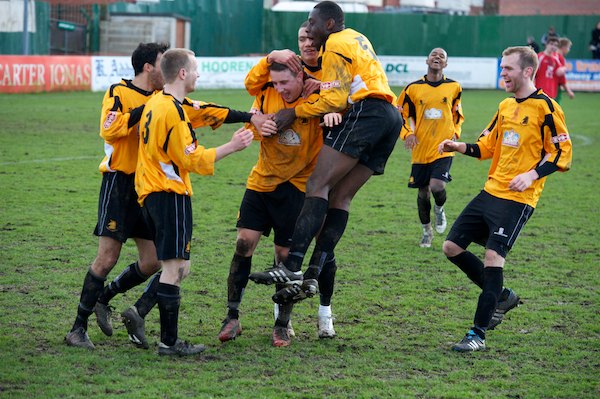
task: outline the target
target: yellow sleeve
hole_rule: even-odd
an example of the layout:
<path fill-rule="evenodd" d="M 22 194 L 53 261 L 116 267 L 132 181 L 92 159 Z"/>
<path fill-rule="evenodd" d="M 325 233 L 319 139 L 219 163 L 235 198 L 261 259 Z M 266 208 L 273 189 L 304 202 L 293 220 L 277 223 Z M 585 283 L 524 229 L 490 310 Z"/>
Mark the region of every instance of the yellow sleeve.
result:
<path fill-rule="evenodd" d="M 123 106 L 117 91 L 112 97 L 109 93 L 110 89 L 105 95 L 102 105 L 102 109 L 100 123 L 100 135 L 106 142 L 110 144 L 117 139 L 127 136 L 129 133 L 129 129 L 128 125 L 130 114 L 127 112 L 123 112 Z"/>
<path fill-rule="evenodd" d="M 411 100 L 407 91 L 408 86 L 403 89 L 397 100 L 397 107 L 402 117 L 403 121 L 403 125 L 400 134 L 400 139 L 405 140 L 409 135 L 414 134 L 415 112 L 414 104 Z"/>
<path fill-rule="evenodd" d="M 169 136 L 169 142 L 167 148 L 167 154 L 170 159 L 181 168 L 197 174 L 206 175 L 210 175 L 214 174 L 214 166 L 216 159 L 216 149 L 212 148 L 208 149 L 198 144 L 190 124 L 183 120 L 174 125 Z"/>
<path fill-rule="evenodd" d="M 454 99 L 452 111 L 454 126 L 454 133 L 457 139 L 459 139 L 462 132 L 462 125 L 464 121 L 464 116 L 462 110 L 462 105 L 461 103 L 462 91 L 459 85 L 458 96 Z"/>
<path fill-rule="evenodd" d="M 246 89 L 251 96 L 256 96 L 260 93 L 261 89 L 265 84 L 269 82 L 270 78 L 270 73 L 268 69 L 269 65 L 267 61 L 267 57 L 263 57 L 255 66 L 254 65 L 248 73 L 244 81 Z"/>
<path fill-rule="evenodd" d="M 480 150 L 481 155 L 479 159 L 489 159 L 493 156 L 497 142 L 498 138 L 498 119 L 499 111 L 497 111 L 494 117 L 490 123 L 486 128 L 481 134 L 478 139 L 477 144 Z"/>
<path fill-rule="evenodd" d="M 565 122 L 564 114 L 561 108 L 555 105 L 555 109 L 553 113 L 551 113 L 550 118 L 546 118 L 544 129 L 545 134 L 544 149 L 548 155 L 547 162 L 554 163 L 559 169 L 559 171 L 567 171 L 571 168 L 572 158 L 572 144 Z"/>
<path fill-rule="evenodd" d="M 323 54 L 322 61 L 322 78 L 319 98 L 313 102 L 306 102 L 296 107 L 295 109 L 297 117 L 319 117 L 331 112 L 341 112 L 346 109 L 352 80 L 351 65 L 341 55 L 327 51 Z"/>
<path fill-rule="evenodd" d="M 200 127 L 209 126 L 214 130 L 218 128 L 223 124 L 229 113 L 230 109 L 227 107 L 216 104 L 191 99 L 186 97 L 181 105 L 190 120 L 191 124 L 194 129 Z"/>

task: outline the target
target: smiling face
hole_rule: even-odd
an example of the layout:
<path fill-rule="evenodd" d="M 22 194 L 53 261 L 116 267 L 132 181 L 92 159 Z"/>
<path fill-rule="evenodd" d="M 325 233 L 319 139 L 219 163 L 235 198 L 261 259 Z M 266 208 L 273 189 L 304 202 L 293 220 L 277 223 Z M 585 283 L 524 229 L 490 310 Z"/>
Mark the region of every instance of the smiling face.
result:
<path fill-rule="evenodd" d="M 309 36 L 305 27 L 301 27 L 298 32 L 298 46 L 302 60 L 308 65 L 312 66 L 316 66 L 318 63 L 318 50 L 313 44 L 313 40 L 312 36 Z"/>
<path fill-rule="evenodd" d="M 426 63 L 431 71 L 437 72 L 443 70 L 447 65 L 447 54 L 445 50 L 441 48 L 434 48 L 430 53 L 426 61 Z"/>
<path fill-rule="evenodd" d="M 300 97 L 303 89 L 303 72 L 301 71 L 297 74 L 292 73 L 288 68 L 280 71 L 270 70 L 271 80 L 275 89 L 282 97 L 286 102 L 291 103 Z"/>
<path fill-rule="evenodd" d="M 520 59 L 519 54 L 515 53 L 502 57 L 500 65 L 501 71 L 500 75 L 505 84 L 505 91 L 511 93 L 517 93 L 530 79 L 531 73 L 530 68 L 526 68 L 523 70 L 520 65 Z M 529 71 L 529 73 L 525 73 Z"/>

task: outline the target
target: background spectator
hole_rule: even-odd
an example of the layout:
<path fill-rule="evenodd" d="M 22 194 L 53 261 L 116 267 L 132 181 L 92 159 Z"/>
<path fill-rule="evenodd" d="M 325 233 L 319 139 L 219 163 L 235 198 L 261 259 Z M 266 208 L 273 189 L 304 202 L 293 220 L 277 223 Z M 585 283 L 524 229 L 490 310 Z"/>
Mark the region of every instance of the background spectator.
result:
<path fill-rule="evenodd" d="M 600 59 L 600 20 L 596 25 L 595 29 L 593 29 L 591 33 L 590 50 L 592 53 L 592 58 L 595 59 Z"/>

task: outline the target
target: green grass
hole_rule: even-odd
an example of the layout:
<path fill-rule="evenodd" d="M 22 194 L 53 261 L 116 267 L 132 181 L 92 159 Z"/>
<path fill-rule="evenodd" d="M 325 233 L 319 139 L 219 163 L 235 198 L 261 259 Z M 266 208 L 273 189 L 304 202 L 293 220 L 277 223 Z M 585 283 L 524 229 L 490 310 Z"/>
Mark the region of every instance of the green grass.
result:
<path fill-rule="evenodd" d="M 598 189 L 600 138 L 598 119 L 599 94 L 577 93 L 576 99 L 563 104 L 574 146 L 573 171 L 551 175 L 535 213 L 507 260 L 504 281 L 521 295 L 525 305 L 509 313 L 505 322 L 487 336 L 488 351 L 474 354 L 453 354 L 448 347 L 462 337 L 471 322 L 479 292 L 458 269 L 449 263 L 441 253 L 442 236 L 436 236 L 431 250 L 419 249 L 420 229 L 416 209 L 416 191 L 406 188 L 410 167 L 410 156 L 399 143 L 389 162 L 384 176 L 373 178 L 358 194 L 352 205 L 349 226 L 336 251 L 339 265 L 333 308 L 338 338 L 321 342 L 316 335 L 317 299 L 307 300 L 297 306 L 293 318 L 297 336 L 290 348 L 271 348 L 270 339 L 272 328 L 272 288 L 249 284 L 241 310 L 244 333 L 238 340 L 222 345 L 215 339 L 226 311 L 226 279 L 235 241 L 235 219 L 248 173 L 256 158 L 256 146 L 219 162 L 214 177 L 193 176 L 195 228 L 192 251 L 192 275 L 182 284 L 181 337 L 209 345 L 206 354 L 192 359 L 160 359 L 154 349 L 143 351 L 129 345 L 124 327 L 115 319 L 116 334 L 109 338 L 100 332 L 92 315 L 89 334 L 97 349 L 93 353 L 64 346 L 63 339 L 74 319 L 84 274 L 97 253 L 97 241 L 91 233 L 95 224 L 102 142 L 97 133 L 102 92 L 0 96 L 0 349 L 0 397 L 235 398 L 594 398 L 600 396 L 599 226 Z M 489 164 L 458 155 L 453 166 L 446 208 L 450 223 L 483 186 Z M 465 91 L 463 140 L 473 142 L 506 94 L 498 91 Z M 247 110 L 252 100 L 240 90 L 196 92 L 193 97 Z M 236 126 L 226 126 L 216 131 L 199 129 L 199 138 L 206 147 L 226 142 Z M 253 259 L 254 271 L 268 266 L 272 258 L 272 243 L 264 238 Z M 133 243 L 126 244 L 111 279 L 137 257 Z M 111 301 L 119 312 L 133 303 L 143 289 L 139 287 Z M 147 318 L 147 333 L 152 343 L 159 337 L 158 313 L 155 309 Z"/>

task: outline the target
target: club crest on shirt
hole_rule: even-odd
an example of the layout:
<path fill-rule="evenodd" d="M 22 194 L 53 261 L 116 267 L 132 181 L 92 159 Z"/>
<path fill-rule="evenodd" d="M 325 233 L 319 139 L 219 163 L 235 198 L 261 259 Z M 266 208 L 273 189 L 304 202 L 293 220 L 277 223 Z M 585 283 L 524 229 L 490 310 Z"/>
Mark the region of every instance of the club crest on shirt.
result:
<path fill-rule="evenodd" d="M 109 111 L 107 115 L 104 123 L 103 126 L 104 129 L 108 129 L 116 119 L 117 113 L 114 111 Z"/>
<path fill-rule="evenodd" d="M 570 138 L 568 133 L 562 133 L 555 136 L 554 135 L 551 139 L 551 141 L 553 144 L 557 144 L 559 143 L 568 141 Z"/>
<path fill-rule="evenodd" d="M 442 111 L 438 109 L 432 108 L 428 108 L 430 109 L 426 109 L 424 113 L 424 118 L 427 119 L 441 119 L 442 117 Z"/>
<path fill-rule="evenodd" d="M 278 143 L 285 145 L 298 146 L 301 144 L 301 140 L 299 135 L 293 130 L 292 129 L 288 129 L 283 132 L 278 134 Z"/>
<path fill-rule="evenodd" d="M 193 143 L 187 146 L 186 146 L 184 151 L 185 155 L 188 155 L 195 151 L 196 147 L 197 147 L 196 142 L 193 142 Z"/>
<path fill-rule="evenodd" d="M 516 148 L 519 146 L 520 135 L 516 132 L 513 130 L 508 130 L 503 133 L 502 144 L 508 146 Z"/>

